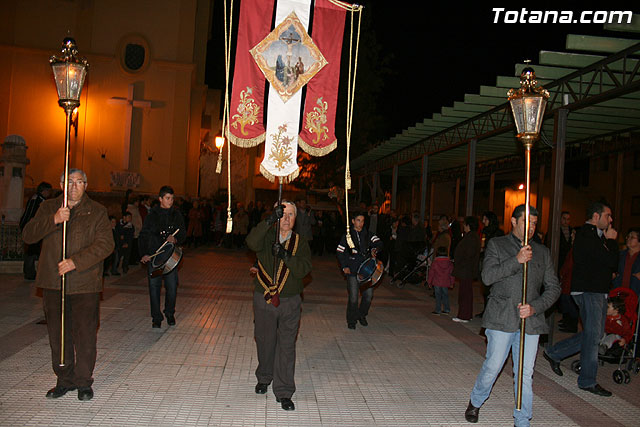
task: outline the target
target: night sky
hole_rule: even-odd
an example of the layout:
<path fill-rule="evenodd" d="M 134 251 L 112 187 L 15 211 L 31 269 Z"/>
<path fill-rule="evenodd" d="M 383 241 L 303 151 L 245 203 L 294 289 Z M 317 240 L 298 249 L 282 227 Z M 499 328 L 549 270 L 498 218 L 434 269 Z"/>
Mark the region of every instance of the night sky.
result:
<path fill-rule="evenodd" d="M 566 34 L 599 35 L 625 37 L 623 33 L 605 32 L 600 24 L 516 24 L 494 23 L 493 7 L 503 7 L 494 3 L 474 2 L 471 6 L 463 7 L 461 2 L 431 2 L 415 7 L 414 2 L 380 1 L 369 0 L 360 2 L 364 5 L 360 58 L 367 69 L 359 69 L 355 105 L 356 115 L 359 108 L 365 112 L 359 125 L 365 127 L 369 121 L 376 131 L 366 136 L 368 146 L 383 141 L 435 113 L 439 113 L 442 106 L 452 106 L 454 101 L 462 101 L 465 93 L 478 93 L 480 85 L 494 86 L 497 75 L 514 76 L 514 64 L 530 58 L 535 69 L 539 50 L 564 50 Z M 207 84 L 214 88 L 224 88 L 222 26 L 222 2 L 216 0 L 214 14 L 214 36 L 209 45 L 209 60 L 207 66 Z M 610 3 L 597 3 L 608 10 L 629 10 L 629 2 L 618 2 L 615 6 Z M 577 15 L 588 6 L 579 9 L 556 4 L 553 9 L 573 10 Z M 511 2 L 512 6 L 505 6 L 505 10 L 520 10 L 523 5 Z M 340 93 L 341 103 L 346 99 L 346 86 L 341 84 Z M 533 3 L 527 10 L 545 9 Z M 343 75 L 348 70 L 343 59 Z M 349 32 L 349 20 L 344 31 Z M 571 1 L 569 5 L 581 5 Z M 345 42 L 343 51 L 349 47 Z M 339 114 L 338 121 L 344 120 Z M 637 34 L 628 36 L 638 38 Z"/>

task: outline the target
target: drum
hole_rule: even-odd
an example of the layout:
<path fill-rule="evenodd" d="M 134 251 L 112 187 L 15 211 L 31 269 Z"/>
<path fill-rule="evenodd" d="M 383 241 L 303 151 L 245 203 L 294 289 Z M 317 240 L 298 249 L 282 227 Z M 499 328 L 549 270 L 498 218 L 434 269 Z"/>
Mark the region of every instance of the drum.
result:
<path fill-rule="evenodd" d="M 376 285 L 379 281 L 381 277 L 384 272 L 384 267 L 382 261 L 377 260 L 376 258 L 370 257 L 361 263 L 358 269 L 357 274 L 357 279 L 360 284 L 364 284 L 370 282 L 367 287 L 372 287 Z"/>
<path fill-rule="evenodd" d="M 166 243 L 158 252 L 151 261 L 151 271 L 150 275 L 154 277 L 163 274 L 167 274 L 176 268 L 181 260 L 183 253 L 182 248 L 176 246 L 172 243 Z"/>

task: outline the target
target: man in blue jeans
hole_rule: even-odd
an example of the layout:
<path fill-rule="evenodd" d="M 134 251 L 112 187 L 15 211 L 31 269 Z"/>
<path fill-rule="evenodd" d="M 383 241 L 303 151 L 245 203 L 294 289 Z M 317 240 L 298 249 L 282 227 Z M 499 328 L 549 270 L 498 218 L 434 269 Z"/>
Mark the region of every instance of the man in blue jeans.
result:
<path fill-rule="evenodd" d="M 358 320 L 363 327 L 369 325 L 366 318 L 371 304 L 374 289 L 370 287 L 363 291 L 360 305 L 358 305 L 358 299 L 360 288 L 357 277 L 358 268 L 370 255 L 375 257 L 377 253 L 382 247 L 382 242 L 375 234 L 371 234 L 364 226 L 365 220 L 365 216 L 363 212 L 357 212 L 353 215 L 350 235 L 355 247 L 350 247 L 344 234 L 337 248 L 337 256 L 343 272 L 347 279 L 348 302 L 347 309 L 347 324 L 349 329 L 355 329 Z"/>
<path fill-rule="evenodd" d="M 552 369 L 559 376 L 563 375 L 560 365 L 560 361 L 579 352 L 581 366 L 578 382 L 579 388 L 600 396 L 611 396 L 611 392 L 603 388 L 597 383 L 598 355 L 598 344 L 604 333 L 607 307 L 607 296 L 611 286 L 612 274 L 616 271 L 618 258 L 617 233 L 612 227 L 611 208 L 605 202 L 596 202 L 591 204 L 587 210 L 587 222 L 577 231 L 573 248 L 573 264 L 571 288 L 571 294 L 579 309 L 584 331 L 557 343 L 545 351 L 544 356 L 549 362 Z"/>
<path fill-rule="evenodd" d="M 519 362 L 520 338 L 520 319 L 526 318 L 524 357 L 522 384 L 522 403 L 521 410 L 513 409 L 514 422 L 517 427 L 529 426 L 532 415 L 533 394 L 532 389 L 532 378 L 538 346 L 539 335 L 548 331 L 544 313 L 557 299 L 560 294 L 560 286 L 551 259 L 549 250 L 543 245 L 530 241 L 528 245 L 523 246 L 525 231 L 525 205 L 520 205 L 514 209 L 511 220 L 513 230 L 511 234 L 491 239 L 486 249 L 483 263 L 482 280 L 490 289 L 483 317 L 482 326 L 486 328 L 487 346 L 486 358 L 473 388 L 465 415 L 466 420 L 473 423 L 478 422 L 479 410 L 489 396 L 493 386 L 510 352 L 512 356 L 514 374 L 518 371 Z M 527 304 L 522 305 L 523 265 L 528 262 Z M 536 209 L 531 206 L 529 238 L 533 236 L 536 228 L 538 213 Z M 518 386 L 517 375 L 514 375 L 514 386 L 516 391 Z"/>
<path fill-rule="evenodd" d="M 162 246 L 165 241 L 177 245 L 183 243 L 186 237 L 186 231 L 183 217 L 179 210 L 173 207 L 174 199 L 174 190 L 169 186 L 162 186 L 159 192 L 159 204 L 152 209 L 146 217 L 140 234 L 138 244 L 140 254 L 144 254 L 140 261 L 148 264 L 153 254 Z M 161 274 L 155 277 L 151 277 L 152 269 L 150 264 L 148 270 L 149 274 L 148 278 L 149 282 L 150 304 L 153 328 L 160 328 L 164 317 L 160 309 L 160 297 L 163 280 L 166 294 L 164 312 L 169 326 L 175 325 L 175 309 L 178 281 L 177 267 L 167 274 Z"/>

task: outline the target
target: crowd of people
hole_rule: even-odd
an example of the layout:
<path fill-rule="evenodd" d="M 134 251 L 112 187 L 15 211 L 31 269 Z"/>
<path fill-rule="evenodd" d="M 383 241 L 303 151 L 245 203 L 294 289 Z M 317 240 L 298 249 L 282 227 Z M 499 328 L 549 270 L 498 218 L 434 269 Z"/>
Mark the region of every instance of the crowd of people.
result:
<path fill-rule="evenodd" d="M 103 274 L 127 274 L 130 264 L 147 264 L 152 328 L 160 328 L 164 319 L 172 327 L 175 323 L 178 271 L 158 269 L 153 260 L 166 247 L 211 245 L 247 249 L 256 252 L 254 305 L 258 359 L 256 394 L 264 394 L 273 381 L 274 394 L 284 410 L 293 410 L 295 344 L 301 309 L 302 280 L 311 270 L 312 255 L 336 254 L 346 282 L 348 301 L 346 309 L 347 327 L 368 326 L 367 316 L 372 303 L 374 287 L 364 286 L 358 270 L 364 261 L 372 258 L 392 276 L 417 256 L 423 256 L 429 268 L 423 284 L 433 290 L 435 301 L 434 315 L 450 314 L 449 290 L 458 284 L 458 313 L 452 320 L 463 323 L 473 319 L 473 281 L 481 279 L 485 307 L 480 314 L 487 339 L 487 356 L 472 390 L 465 416 L 469 422 L 478 422 L 480 408 L 488 396 L 509 352 L 518 355 L 520 319 L 527 319 L 522 392 L 522 410 L 514 410 L 515 425 L 528 425 L 533 413 L 531 385 L 538 339 L 548 331 L 544 313 L 554 306 L 563 315 L 561 329 L 574 334 L 542 352 L 554 373 L 562 375 L 561 360 L 580 352 L 579 389 L 601 396 L 612 395 L 597 383 L 598 355 L 621 351 L 632 340 L 640 281 L 640 228 L 630 228 L 625 237 L 625 247 L 620 253 L 609 204 L 595 201 L 587 208 L 586 223 L 572 228 L 570 212 L 562 212 L 558 266 L 554 266 L 544 240 L 536 231 L 538 212 L 531 206 L 528 245 L 524 245 L 525 205 L 513 209 L 509 235 L 500 230 L 497 214 L 485 211 L 480 219 L 473 216 L 458 219 L 440 215 L 436 232 L 414 212 L 403 216 L 392 210 L 383 214 L 378 205 L 362 205 L 350 215 L 348 233 L 342 210 L 313 210 L 303 198 L 277 206 L 264 202 L 236 203 L 231 212 L 232 234 L 225 233 L 228 218 L 226 206 L 207 199 L 191 200 L 175 197 L 172 187 L 162 186 L 157 196 L 125 194 L 119 217 L 107 215 L 107 209 L 86 195 L 88 180 L 84 172 L 73 168 L 69 175 L 69 206 L 62 206 L 62 195 L 47 200 L 53 193 L 51 184 L 41 182 L 35 195 L 29 200 L 20 224 L 26 245 L 25 279 L 36 280 L 36 287 L 43 289 L 43 301 L 57 383 L 46 395 L 55 399 L 77 388 L 79 400 L 91 400 L 96 350 L 96 335 Z M 60 312 L 60 276 L 66 277 L 69 315 L 64 343 L 65 353 L 61 355 Z M 529 263 L 527 304 L 521 304 L 522 264 Z M 61 226 L 64 222 L 69 228 L 66 257 L 61 257 Z M 163 311 L 160 306 L 161 286 L 167 291 Z M 37 275 L 33 264 L 39 258 Z M 614 285 L 619 292 L 609 294 Z"/>

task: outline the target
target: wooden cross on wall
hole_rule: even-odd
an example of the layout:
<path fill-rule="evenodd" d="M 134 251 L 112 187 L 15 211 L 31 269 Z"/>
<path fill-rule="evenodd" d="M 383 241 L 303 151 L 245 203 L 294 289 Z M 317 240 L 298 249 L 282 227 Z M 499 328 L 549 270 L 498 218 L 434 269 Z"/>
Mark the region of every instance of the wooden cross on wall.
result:
<path fill-rule="evenodd" d="M 114 105 L 125 105 L 126 109 L 125 128 L 123 146 L 123 170 L 130 170 L 131 166 L 132 134 L 134 108 L 142 108 L 146 109 L 153 108 L 152 101 L 141 99 L 136 100 L 134 97 L 134 84 L 130 84 L 128 88 L 128 94 L 127 98 L 119 97 L 113 97 L 108 100 L 108 103 Z"/>

